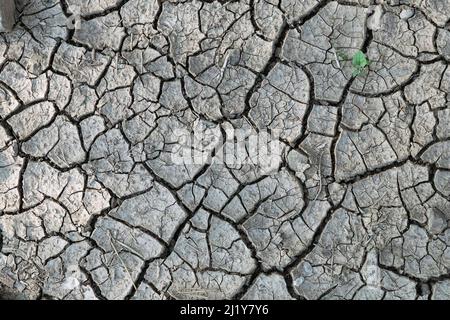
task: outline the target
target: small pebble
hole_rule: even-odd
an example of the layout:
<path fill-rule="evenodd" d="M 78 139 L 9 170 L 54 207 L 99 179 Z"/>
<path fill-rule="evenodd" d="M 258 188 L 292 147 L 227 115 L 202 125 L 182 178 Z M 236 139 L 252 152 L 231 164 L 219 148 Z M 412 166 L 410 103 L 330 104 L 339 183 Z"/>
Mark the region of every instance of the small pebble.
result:
<path fill-rule="evenodd" d="M 305 279 L 303 278 L 305 277 L 301 277 L 297 278 L 294 282 L 294 286 L 299 286 L 303 284 Z"/>
<path fill-rule="evenodd" d="M 407 20 L 412 17 L 413 17 L 415 13 L 414 9 L 410 8 L 408 9 L 404 9 L 400 14 L 400 18 L 403 20 Z"/>
<path fill-rule="evenodd" d="M 313 272 L 313 269 L 310 263 L 309 262 L 305 262 L 303 266 L 303 269 L 306 276 L 310 276 Z"/>

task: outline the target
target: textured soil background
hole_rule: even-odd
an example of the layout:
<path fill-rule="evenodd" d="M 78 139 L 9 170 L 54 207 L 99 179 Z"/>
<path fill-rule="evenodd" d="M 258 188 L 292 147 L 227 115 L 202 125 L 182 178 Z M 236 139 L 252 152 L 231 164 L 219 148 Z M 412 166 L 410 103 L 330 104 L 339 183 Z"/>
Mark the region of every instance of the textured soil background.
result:
<path fill-rule="evenodd" d="M 449 0 L 337 1 L 303 0 L 183 1 L 129 0 L 18 0 L 17 4 L 18 22 L 12 32 L 0 34 L 0 290 L 3 298 L 49 299 L 450 299 L 450 68 L 450 4 Z M 244 142 L 238 165 L 225 162 L 213 151 L 209 160 L 179 165 L 171 160 L 181 144 L 173 135 L 176 130 L 191 132 L 200 127 L 223 139 L 216 147 L 232 147 L 237 140 L 226 135 L 232 128 L 248 135 L 279 131 L 280 153 L 270 170 L 254 161 Z M 356 76 L 349 58 L 360 50 L 367 54 L 371 64 Z M 204 141 L 195 141 L 192 149 L 200 148 Z"/>

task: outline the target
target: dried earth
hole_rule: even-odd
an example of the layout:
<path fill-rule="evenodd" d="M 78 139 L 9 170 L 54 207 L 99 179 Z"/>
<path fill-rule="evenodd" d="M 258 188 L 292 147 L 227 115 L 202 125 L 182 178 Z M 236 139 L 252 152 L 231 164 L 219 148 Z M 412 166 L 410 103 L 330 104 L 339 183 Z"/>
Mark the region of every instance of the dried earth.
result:
<path fill-rule="evenodd" d="M 47 299 L 450 299 L 450 2 L 439 0 L 336 0 L 156 1 L 152 0 L 18 0 L 18 22 L 12 32 L 0 34 L 0 290 L 3 298 Z M 279 155 L 266 161 L 255 161 L 246 142 L 228 134 L 233 131 L 245 136 L 279 132 Z M 190 145 L 193 150 L 212 145 L 208 158 L 182 164 L 172 161 L 183 143 L 175 132 L 207 131 L 208 135 Z M 349 57 L 359 51 L 366 53 L 371 65 L 356 77 Z M 235 161 L 223 161 L 219 149 L 234 150 L 235 141 L 240 147 Z"/>

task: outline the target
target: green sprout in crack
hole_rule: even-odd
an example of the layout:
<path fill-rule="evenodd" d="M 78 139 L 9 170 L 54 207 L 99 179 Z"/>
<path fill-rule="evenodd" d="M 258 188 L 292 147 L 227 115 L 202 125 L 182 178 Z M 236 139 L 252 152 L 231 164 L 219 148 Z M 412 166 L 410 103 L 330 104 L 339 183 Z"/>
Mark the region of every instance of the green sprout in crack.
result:
<path fill-rule="evenodd" d="M 357 51 L 353 57 L 352 60 L 353 71 L 352 75 L 355 77 L 359 76 L 370 64 L 370 62 L 366 55 L 366 54 L 361 51 Z"/>
<path fill-rule="evenodd" d="M 353 70 L 352 75 L 353 77 L 357 77 L 363 73 L 369 66 L 370 65 L 370 61 L 365 53 L 361 52 L 363 51 L 358 50 L 353 56 L 351 59 L 347 54 L 343 53 L 338 53 L 337 55 L 341 60 L 346 61 L 351 61 L 352 63 Z"/>

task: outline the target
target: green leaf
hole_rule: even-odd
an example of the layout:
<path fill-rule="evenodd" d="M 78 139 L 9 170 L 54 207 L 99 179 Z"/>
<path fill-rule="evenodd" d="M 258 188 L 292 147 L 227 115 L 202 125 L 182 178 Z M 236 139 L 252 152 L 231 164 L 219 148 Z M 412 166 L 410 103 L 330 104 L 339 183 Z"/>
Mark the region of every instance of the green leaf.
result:
<path fill-rule="evenodd" d="M 357 51 L 353 57 L 352 61 L 353 67 L 358 69 L 362 69 L 368 66 L 369 64 L 369 60 L 368 60 L 366 55 L 361 51 Z"/>
<path fill-rule="evenodd" d="M 370 62 L 366 55 L 361 51 L 357 51 L 353 57 L 352 61 L 353 69 L 353 77 L 356 77 L 360 75 L 365 69 L 367 67 L 370 65 Z"/>

